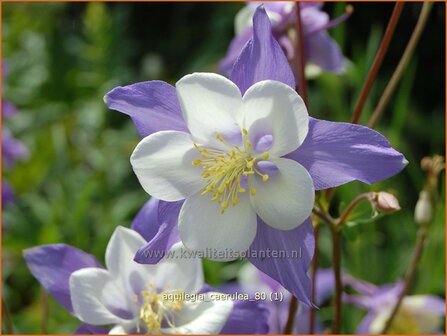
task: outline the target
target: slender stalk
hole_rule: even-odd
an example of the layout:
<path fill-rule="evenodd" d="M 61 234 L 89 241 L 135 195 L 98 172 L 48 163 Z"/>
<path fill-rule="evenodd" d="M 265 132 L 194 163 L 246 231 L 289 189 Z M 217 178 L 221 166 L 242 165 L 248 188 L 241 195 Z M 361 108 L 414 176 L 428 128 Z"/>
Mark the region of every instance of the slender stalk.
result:
<path fill-rule="evenodd" d="M 351 121 L 353 123 L 358 123 L 364 106 L 366 102 L 367 98 L 380 68 L 385 55 L 386 55 L 388 48 L 401 14 L 402 10 L 404 6 L 404 2 L 396 2 L 395 6 L 387 27 L 385 33 L 374 60 L 361 91 L 358 101 L 357 101 Z"/>
<path fill-rule="evenodd" d="M 341 321 L 342 313 L 342 300 L 341 302 L 343 286 L 341 279 L 341 245 L 340 247 L 341 239 L 341 232 L 334 227 L 333 227 L 331 231 L 332 236 L 333 258 L 333 266 L 335 287 L 334 306 L 334 318 L 332 330 L 332 334 L 340 334 Z"/>
<path fill-rule="evenodd" d="M 433 3 L 431 2 L 424 2 L 416 25 L 411 36 L 408 44 L 389 82 L 386 87 L 384 92 L 379 101 L 368 123 L 368 127 L 374 128 L 381 117 L 385 108 L 396 88 L 405 70 L 408 65 L 427 22 Z"/>
<path fill-rule="evenodd" d="M 42 287 L 41 290 L 41 307 L 42 311 L 41 328 L 41 333 L 43 334 L 47 334 L 48 332 L 48 327 L 49 309 L 48 294 L 46 290 Z"/>
<path fill-rule="evenodd" d="M 364 193 L 359 195 L 355 198 L 351 202 L 345 209 L 337 220 L 335 225 L 337 226 L 335 227 L 340 227 L 346 220 L 353 209 L 360 203 L 364 200 L 366 200 L 370 199 L 372 193 L 368 192 L 369 193 Z"/>
<path fill-rule="evenodd" d="M 317 288 L 316 286 L 317 282 L 317 273 L 319 261 L 319 247 L 318 247 L 320 231 L 320 225 L 317 225 L 314 230 L 315 240 L 315 244 L 314 255 L 312 263 L 312 270 L 311 281 L 312 285 L 311 294 L 311 299 L 314 304 L 316 302 Z M 314 334 L 315 326 L 315 322 L 317 309 L 312 307 L 309 316 L 309 334 Z"/>
<path fill-rule="evenodd" d="M 300 2 L 297 2 L 295 8 L 296 6 L 296 20 L 295 24 L 296 34 L 296 52 L 295 59 L 296 63 L 295 68 L 296 68 L 297 84 L 297 91 L 303 99 L 304 103 L 308 106 L 308 96 L 307 83 L 305 77 L 305 58 L 304 41 L 302 23 L 301 13 Z"/>
<path fill-rule="evenodd" d="M 3 320 L 5 323 L 5 328 L 6 334 L 13 334 L 13 325 L 10 313 L 9 308 L 7 304 L 2 297 L 2 314 Z"/>
<path fill-rule="evenodd" d="M 327 224 L 331 227 L 335 225 L 335 221 L 334 220 L 330 215 L 323 211 L 319 208 L 314 206 L 313 211 L 312 209 L 313 214 L 317 216 L 321 221 Z"/>
<path fill-rule="evenodd" d="M 292 296 L 289 308 L 289 312 L 288 317 L 284 331 L 284 334 L 288 334 L 286 335 L 292 334 L 293 327 L 294 323 L 294 321 L 298 308 L 298 302 L 296 297 L 294 296 Z"/>
<path fill-rule="evenodd" d="M 419 229 L 417 242 L 413 258 L 406 276 L 404 286 L 393 309 L 391 314 L 386 322 L 381 334 L 386 334 L 389 328 L 390 328 L 404 298 L 408 292 L 413 282 L 417 267 L 421 258 L 422 254 L 424 248 L 427 235 L 427 227 L 424 226 Z"/>

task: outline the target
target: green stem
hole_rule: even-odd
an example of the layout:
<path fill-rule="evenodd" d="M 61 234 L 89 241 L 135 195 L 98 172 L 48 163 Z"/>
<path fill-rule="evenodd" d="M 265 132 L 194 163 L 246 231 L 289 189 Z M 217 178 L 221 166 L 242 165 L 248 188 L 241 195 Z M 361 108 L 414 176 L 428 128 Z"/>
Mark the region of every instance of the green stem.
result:
<path fill-rule="evenodd" d="M 331 227 L 335 225 L 335 222 L 333 218 L 327 213 L 323 211 L 319 208 L 315 206 L 314 205 L 313 211 L 312 209 L 314 215 L 315 215 L 323 222 L 327 224 Z"/>
<path fill-rule="evenodd" d="M 370 70 L 368 74 L 367 78 L 363 86 L 358 100 L 354 110 L 354 113 L 351 120 L 352 123 L 358 123 L 364 106 L 366 102 L 367 98 L 380 68 L 385 55 L 386 55 L 392 37 L 404 6 L 404 2 L 396 2 L 392 15 L 390 19 L 383 38 Z"/>
<path fill-rule="evenodd" d="M 371 198 L 372 192 L 367 192 L 369 193 L 364 193 L 359 195 L 355 198 L 351 202 L 345 209 L 337 220 L 335 224 L 336 228 L 340 227 L 344 224 L 347 219 L 349 215 L 356 206 L 364 200 L 368 200 Z"/>
<path fill-rule="evenodd" d="M 384 92 L 368 123 L 368 127 L 374 128 L 381 117 L 385 108 L 396 88 L 413 54 L 428 19 L 433 3 L 431 2 L 424 2 L 416 25 L 411 36 L 408 44 L 389 82 L 386 87 Z"/>
<path fill-rule="evenodd" d="M 7 304 L 2 297 L 2 315 L 3 319 L 5 322 L 5 328 L 6 334 L 13 334 L 13 325 L 10 313 L 9 308 Z"/>
<path fill-rule="evenodd" d="M 48 332 L 48 327 L 49 309 L 48 294 L 46 290 L 42 287 L 41 290 L 41 306 L 42 310 L 41 329 L 41 334 L 47 334 Z"/>

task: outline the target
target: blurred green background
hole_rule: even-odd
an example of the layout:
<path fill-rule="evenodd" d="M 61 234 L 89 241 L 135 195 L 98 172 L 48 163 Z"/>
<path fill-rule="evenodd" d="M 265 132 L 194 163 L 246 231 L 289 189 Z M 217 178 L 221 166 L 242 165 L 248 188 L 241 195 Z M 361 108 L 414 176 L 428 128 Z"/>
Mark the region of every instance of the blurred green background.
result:
<path fill-rule="evenodd" d="M 62 242 L 73 245 L 95 255 L 102 261 L 108 239 L 117 225 L 129 225 L 133 217 L 148 198 L 132 172 L 128 157 L 140 139 L 128 117 L 105 108 L 102 97 L 110 88 L 143 80 L 160 79 L 173 83 L 185 74 L 195 71 L 215 71 L 233 35 L 233 19 L 243 3 L 2 3 L 2 46 L 3 62 L 8 64 L 9 72 L 3 83 L 3 97 L 20 108 L 17 116 L 2 123 L 29 148 L 30 158 L 11 170 L 5 169 L 3 175 L 16 188 L 17 201 L 2 210 L 2 295 L 10 310 L 15 333 L 72 333 L 79 323 L 43 292 L 24 264 L 22 250 L 36 245 Z M 436 3 L 415 54 L 377 129 L 389 138 L 394 147 L 403 152 L 410 162 L 404 172 L 373 187 L 354 182 L 337 189 L 334 202 L 333 215 L 359 193 L 370 190 L 392 191 L 399 199 L 402 210 L 398 213 L 346 229 L 343 242 L 343 269 L 355 276 L 380 285 L 403 277 L 412 254 L 417 228 L 413 220 L 413 210 L 426 178 L 419 165 L 422 156 L 445 153 L 444 75 L 445 71 L 445 11 L 443 3 Z M 391 3 L 354 3 L 354 13 L 347 22 L 331 30 L 350 62 L 347 73 L 340 76 L 325 74 L 310 82 L 310 114 L 320 118 L 341 121 L 349 121 L 357 97 L 393 7 Z M 445 295 L 444 207 L 445 190 L 442 176 L 437 213 L 412 293 Z M 413 3 L 406 5 L 388 54 L 364 111 L 361 123 L 366 123 L 404 49 L 416 21 L 421 4 Z M 215 286 L 234 279 L 242 262 L 227 264 L 207 261 L 204 266 L 208 282 Z M 346 305 L 343 324 L 343 332 L 353 332 L 364 313 Z M 327 228 L 323 227 L 320 242 L 322 267 L 331 266 L 331 245 Z M 344 11 L 345 3 L 329 3 L 324 8 L 333 18 Z M 320 312 L 324 323 L 330 325 L 332 308 L 327 304 Z M 371 213 L 366 208 L 364 217 Z"/>

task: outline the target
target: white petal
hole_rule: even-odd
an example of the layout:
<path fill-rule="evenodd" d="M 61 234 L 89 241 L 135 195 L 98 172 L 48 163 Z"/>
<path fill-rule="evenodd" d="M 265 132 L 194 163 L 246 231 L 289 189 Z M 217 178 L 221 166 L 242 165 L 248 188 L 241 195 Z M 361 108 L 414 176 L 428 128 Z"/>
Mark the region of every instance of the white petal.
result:
<path fill-rule="evenodd" d="M 177 315 L 174 322 L 175 328 L 163 328 L 161 331 L 168 334 L 218 334 L 222 329 L 231 313 L 233 306 L 233 302 L 228 300 L 215 300 L 211 297 L 214 295 L 220 295 L 220 293 L 208 292 L 210 293 L 205 293 L 205 300 L 194 302 L 187 301 L 184 307 Z"/>
<path fill-rule="evenodd" d="M 267 80 L 256 83 L 244 93 L 242 110 L 243 118 L 242 127 L 247 129 L 249 134 L 250 139 L 254 142 L 261 136 L 267 134 L 273 135 L 273 144 L 269 152 L 273 156 L 280 157 L 293 151 L 302 144 L 307 135 L 309 118 L 305 104 L 299 95 L 289 86 L 277 81 Z"/>
<path fill-rule="evenodd" d="M 158 288 L 166 290 L 173 289 L 171 290 L 180 289 L 189 294 L 197 293 L 204 286 L 204 278 L 201 259 L 190 255 L 182 243 L 179 242 L 172 247 L 165 259 L 164 259 L 156 265 L 156 283 Z"/>
<path fill-rule="evenodd" d="M 391 313 L 391 308 L 389 307 L 384 307 L 384 308 L 380 310 L 371 322 L 369 329 L 370 334 L 379 334 L 383 329 Z"/>
<path fill-rule="evenodd" d="M 136 334 L 137 330 L 138 319 L 133 320 L 135 321 L 130 321 L 119 325 L 115 325 L 109 332 L 109 335 L 119 335 L 132 334 Z"/>
<path fill-rule="evenodd" d="M 220 75 L 209 73 L 196 73 L 185 76 L 176 83 L 177 93 L 183 113 L 184 119 L 195 141 L 204 145 L 209 145 L 213 147 L 222 145 L 215 138 L 215 133 L 220 133 L 225 136 L 227 134 L 233 134 L 240 131 L 239 127 L 236 120 L 242 101 L 241 93 L 236 85 L 228 79 Z"/>
<path fill-rule="evenodd" d="M 210 196 L 197 194 L 187 199 L 183 205 L 179 215 L 179 230 L 181 238 L 186 247 L 189 249 L 206 253 L 206 258 L 220 260 L 232 260 L 238 258 L 238 253 L 245 252 L 253 241 L 256 234 L 257 219 L 246 194 L 240 194 L 239 203 L 235 206 L 230 205 L 221 215 L 221 206 L 215 201 L 211 201 Z"/>
<path fill-rule="evenodd" d="M 402 309 L 411 312 L 414 320 L 420 329 L 420 334 L 426 334 L 435 333 L 441 326 L 442 322 L 442 318 L 436 310 L 431 310 L 430 307 L 427 307 L 426 300 L 427 295 L 413 295 L 404 297 L 402 304 Z"/>
<path fill-rule="evenodd" d="M 105 261 L 111 277 L 123 290 L 125 294 L 125 299 L 120 305 L 135 310 L 132 299 L 134 294 L 138 294 L 143 290 L 147 289 L 148 283 L 156 283 L 156 279 L 157 265 L 149 265 L 139 264 L 133 260 L 138 249 L 146 243 L 146 242 L 136 231 L 119 226 L 115 230 L 109 242 L 106 250 Z"/>
<path fill-rule="evenodd" d="M 175 201 L 183 199 L 199 191 L 203 186 L 204 182 L 201 176 L 201 168 L 193 166 L 192 162 L 200 157 L 200 155 L 194 145 L 189 134 L 176 131 L 162 131 L 153 134 L 146 137 L 138 144 L 133 153 L 130 160 L 136 175 L 145 191 L 156 198 L 166 201 Z"/>
<path fill-rule="evenodd" d="M 281 159 L 272 160 L 277 166 L 279 171 L 271 176 L 267 182 L 263 182 L 257 175 L 250 178 L 251 187 L 256 188 L 256 196 L 251 196 L 251 201 L 258 215 L 263 219 L 265 223 L 275 228 L 283 230 L 289 230 L 295 228 L 302 223 L 310 216 L 313 207 L 315 195 L 312 178 L 304 167 L 295 161 L 281 158 Z"/>
<path fill-rule="evenodd" d="M 85 268 L 74 272 L 70 277 L 69 282 L 70 290 L 70 294 L 75 315 L 82 321 L 89 324 L 96 325 L 113 324 L 121 322 L 123 320 L 114 314 L 106 306 L 104 298 L 106 298 L 109 290 L 111 295 L 121 294 L 120 289 L 115 287 L 110 291 L 113 286 L 113 282 L 107 270 L 96 268 Z"/>
<path fill-rule="evenodd" d="M 121 325 L 116 325 L 109 331 L 109 335 L 123 335 L 127 334 L 127 333 Z"/>

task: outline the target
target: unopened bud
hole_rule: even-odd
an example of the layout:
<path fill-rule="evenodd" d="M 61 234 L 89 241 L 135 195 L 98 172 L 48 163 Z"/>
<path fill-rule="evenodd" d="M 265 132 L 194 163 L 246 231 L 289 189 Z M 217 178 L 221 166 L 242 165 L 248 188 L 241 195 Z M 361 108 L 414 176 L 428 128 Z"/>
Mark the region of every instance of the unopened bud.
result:
<path fill-rule="evenodd" d="M 418 201 L 417 202 L 415 209 L 414 218 L 416 223 L 421 225 L 425 225 L 431 222 L 432 218 L 432 206 L 429 193 L 424 190 L 420 192 Z"/>
<path fill-rule="evenodd" d="M 379 211 L 385 213 L 389 213 L 397 211 L 401 209 L 398 200 L 394 195 L 387 192 L 381 191 L 380 192 L 374 193 L 371 199 L 371 201 L 375 208 Z"/>

